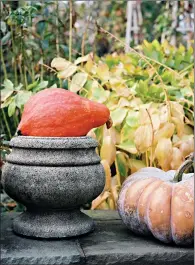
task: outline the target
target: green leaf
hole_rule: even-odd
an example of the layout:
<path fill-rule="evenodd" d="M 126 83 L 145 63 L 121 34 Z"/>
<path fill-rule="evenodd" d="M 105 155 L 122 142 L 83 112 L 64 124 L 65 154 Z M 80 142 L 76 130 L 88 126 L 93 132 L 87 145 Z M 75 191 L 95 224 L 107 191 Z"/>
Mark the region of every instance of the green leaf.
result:
<path fill-rule="evenodd" d="M 14 88 L 13 84 L 10 80 L 6 79 L 6 81 L 5 79 L 3 85 L 5 88 L 1 90 L 1 102 L 3 102 L 8 98 L 11 96 L 14 91 L 13 87 Z"/>
<path fill-rule="evenodd" d="M 28 85 L 27 88 L 27 90 L 30 90 L 34 88 L 38 85 L 38 81 L 37 81 L 33 82 L 33 83 Z"/>
<path fill-rule="evenodd" d="M 111 112 L 111 117 L 113 121 L 113 126 L 121 125 L 126 116 L 126 115 L 128 111 L 128 109 L 124 108 L 119 108 Z"/>
<path fill-rule="evenodd" d="M 13 116 L 14 112 L 15 114 L 16 105 L 14 100 L 9 104 L 8 111 L 8 115 L 9 117 Z"/>
<path fill-rule="evenodd" d="M 14 88 L 14 90 L 19 91 L 23 86 L 24 85 L 20 83 L 17 87 Z"/>
<path fill-rule="evenodd" d="M 8 44 L 6 43 L 10 40 L 11 34 L 12 33 L 8 32 L 7 33 L 1 40 L 1 45 L 3 45 Z"/>
<path fill-rule="evenodd" d="M 40 82 L 37 86 L 33 88 L 33 92 L 36 92 L 43 89 L 47 87 L 48 83 L 48 81 L 44 81 Z"/>
<path fill-rule="evenodd" d="M 6 25 L 7 24 L 3 21 L 0 21 L 0 27 L 2 32 L 5 33 L 7 28 Z"/>
<path fill-rule="evenodd" d="M 92 100 L 96 101 L 100 103 L 104 103 L 108 98 L 110 94 L 110 91 L 105 90 L 101 87 L 97 81 L 92 81 L 90 80 L 86 82 L 85 88 L 89 91 L 88 94 L 88 98 Z"/>
<path fill-rule="evenodd" d="M 116 147 L 118 147 L 120 149 L 132 154 L 137 154 L 138 152 L 134 143 L 134 141 L 130 141 L 129 139 L 129 141 L 119 144 L 121 145 L 116 145 Z"/>
<path fill-rule="evenodd" d="M 4 81 L 3 86 L 6 88 L 4 89 L 13 90 L 14 86 L 12 82 L 8 79 L 7 79 L 5 80 Z"/>
<path fill-rule="evenodd" d="M 128 114 L 126 118 L 126 123 L 131 127 L 135 128 L 139 126 L 139 112 L 137 111 L 130 110 L 129 109 Z"/>
<path fill-rule="evenodd" d="M 85 84 L 87 80 L 88 74 L 86 73 L 77 73 L 73 76 L 70 86 L 70 91 L 75 92 L 75 93 L 79 91 Z"/>
<path fill-rule="evenodd" d="M 139 80 L 141 81 L 137 84 L 136 89 L 136 91 L 138 95 L 143 97 L 145 95 L 148 93 L 148 80 L 142 81 L 144 80 Z"/>
<path fill-rule="evenodd" d="M 15 97 L 15 103 L 18 108 L 21 108 L 29 99 L 32 95 L 32 92 L 28 91 L 20 91 Z"/>
<path fill-rule="evenodd" d="M 122 181 L 120 182 L 123 182 L 128 175 L 128 170 L 127 155 L 126 156 L 123 152 L 117 151 L 116 155 L 116 159 L 115 161 L 118 173 L 119 175 L 120 173 L 120 177 Z"/>
<path fill-rule="evenodd" d="M 130 141 L 128 140 L 134 141 L 136 128 L 134 128 L 130 127 L 126 122 L 121 131 L 121 140 L 122 144 L 124 142 Z"/>
<path fill-rule="evenodd" d="M 7 98 L 1 105 L 1 108 L 4 108 L 9 106 L 9 104 L 15 99 L 12 97 Z"/>
<path fill-rule="evenodd" d="M 43 35 L 45 30 L 46 30 L 46 29 L 48 25 L 48 24 L 45 20 L 41 20 L 37 23 L 36 24 L 36 30 L 39 35 Z"/>
<path fill-rule="evenodd" d="M 3 89 L 2 91 L 1 89 L 1 102 L 3 102 L 11 96 L 14 91 L 12 90 L 7 89 Z"/>
<path fill-rule="evenodd" d="M 57 88 L 57 84 L 54 83 L 51 87 L 48 88 Z"/>

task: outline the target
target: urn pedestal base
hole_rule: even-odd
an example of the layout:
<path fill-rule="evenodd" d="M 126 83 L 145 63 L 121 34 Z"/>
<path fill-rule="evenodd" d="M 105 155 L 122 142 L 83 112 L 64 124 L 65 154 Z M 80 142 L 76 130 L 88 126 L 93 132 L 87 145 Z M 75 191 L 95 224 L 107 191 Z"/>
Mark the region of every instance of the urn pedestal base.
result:
<path fill-rule="evenodd" d="M 63 210 L 45 210 L 41 209 L 40 211 L 36 209 L 36 211 L 27 209 L 27 211 L 21 214 L 14 220 L 13 225 L 13 229 L 15 233 L 20 234 L 25 236 L 43 238 L 63 238 L 81 235 L 89 232 L 94 229 L 94 225 L 93 221 L 90 217 L 83 213 L 79 209 Z"/>
<path fill-rule="evenodd" d="M 6 157 L 7 161 L 3 168 L 2 182 L 5 192 L 16 201 L 24 205 L 28 209 L 13 221 L 13 230 L 19 235 L 40 238 L 63 238 L 81 235 L 90 232 L 93 228 L 93 220 L 89 217 L 80 211 L 81 206 L 93 201 L 103 191 L 105 184 L 105 174 L 104 169 L 95 150 L 98 145 L 97 141 L 90 137 L 42 137 L 20 136 L 12 138 L 10 145 L 12 152 Z"/>

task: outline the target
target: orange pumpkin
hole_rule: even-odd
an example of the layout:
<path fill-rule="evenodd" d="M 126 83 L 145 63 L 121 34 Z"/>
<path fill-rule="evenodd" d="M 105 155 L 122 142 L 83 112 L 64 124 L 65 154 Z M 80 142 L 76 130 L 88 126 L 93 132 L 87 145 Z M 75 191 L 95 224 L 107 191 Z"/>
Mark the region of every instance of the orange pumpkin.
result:
<path fill-rule="evenodd" d="M 102 125 L 107 122 L 109 127 L 111 126 L 109 118 L 110 114 L 109 109 L 105 105 L 85 99 L 74 93 L 63 89 L 57 88 L 51 89 L 46 89 L 37 93 L 37 94 L 31 97 L 29 101 L 25 104 L 23 113 L 21 121 L 19 124 L 18 129 L 22 135 L 29 136 L 56 137 L 74 137 L 85 136 L 91 129 Z"/>
<path fill-rule="evenodd" d="M 145 235 L 153 234 L 154 237 L 165 243 L 169 243 L 174 242 L 178 245 L 188 245 L 193 243 L 194 237 L 194 173 L 188 174 L 183 174 L 186 169 L 193 164 L 193 155 L 191 155 L 179 169 L 176 173 L 173 170 L 166 172 L 156 168 L 144 168 L 130 176 L 124 183 L 119 195 L 118 206 L 118 210 L 121 217 L 126 226 L 132 231 L 138 234 Z"/>

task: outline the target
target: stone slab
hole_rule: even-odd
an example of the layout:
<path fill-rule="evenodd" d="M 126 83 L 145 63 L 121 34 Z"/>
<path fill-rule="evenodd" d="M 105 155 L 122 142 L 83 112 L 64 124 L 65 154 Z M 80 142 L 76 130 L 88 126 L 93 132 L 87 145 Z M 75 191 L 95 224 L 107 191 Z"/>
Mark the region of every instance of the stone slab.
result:
<path fill-rule="evenodd" d="M 10 265 L 15 264 L 31 264 L 35 265 L 54 264 L 72 264 L 103 265 L 183 265 L 194 265 L 194 259 L 193 246 L 186 248 L 173 245 L 166 245 L 156 240 L 152 237 L 143 238 L 133 234 L 124 226 L 117 212 L 113 211 L 83 211 L 95 219 L 95 228 L 94 232 L 76 238 L 57 240 L 38 240 L 21 237 L 14 234 L 11 229 L 11 219 L 19 214 L 15 213 L 10 213 L 2 214 L 1 226 L 2 230 L 1 265 L 8 264 Z"/>
<path fill-rule="evenodd" d="M 1 217 L 1 265 L 10 265 L 14 264 L 25 265 L 48 265 L 53 264 L 58 265 L 65 264 L 84 264 L 84 256 L 79 244 L 78 239 L 54 240 L 44 240 L 32 239 L 23 237 L 16 235 L 12 232 L 11 225 L 12 219 L 19 215 L 16 213 L 11 213 L 9 214 L 2 214 Z"/>

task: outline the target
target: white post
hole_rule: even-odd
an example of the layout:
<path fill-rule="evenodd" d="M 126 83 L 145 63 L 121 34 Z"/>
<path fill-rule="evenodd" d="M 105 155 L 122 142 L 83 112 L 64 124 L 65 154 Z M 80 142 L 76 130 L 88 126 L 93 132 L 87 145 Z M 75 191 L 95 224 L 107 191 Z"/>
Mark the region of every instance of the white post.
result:
<path fill-rule="evenodd" d="M 134 1 L 128 1 L 127 4 L 127 17 L 126 32 L 126 42 L 125 51 L 126 53 L 129 52 L 130 48 L 129 48 L 131 40 L 132 23 L 132 12 Z"/>
<path fill-rule="evenodd" d="M 172 29 L 175 30 L 176 30 L 178 22 L 178 18 L 177 14 L 178 8 L 178 3 L 176 0 L 173 4 L 172 11 Z M 175 46 L 176 46 L 176 31 L 171 38 L 171 39 L 170 43 Z"/>

